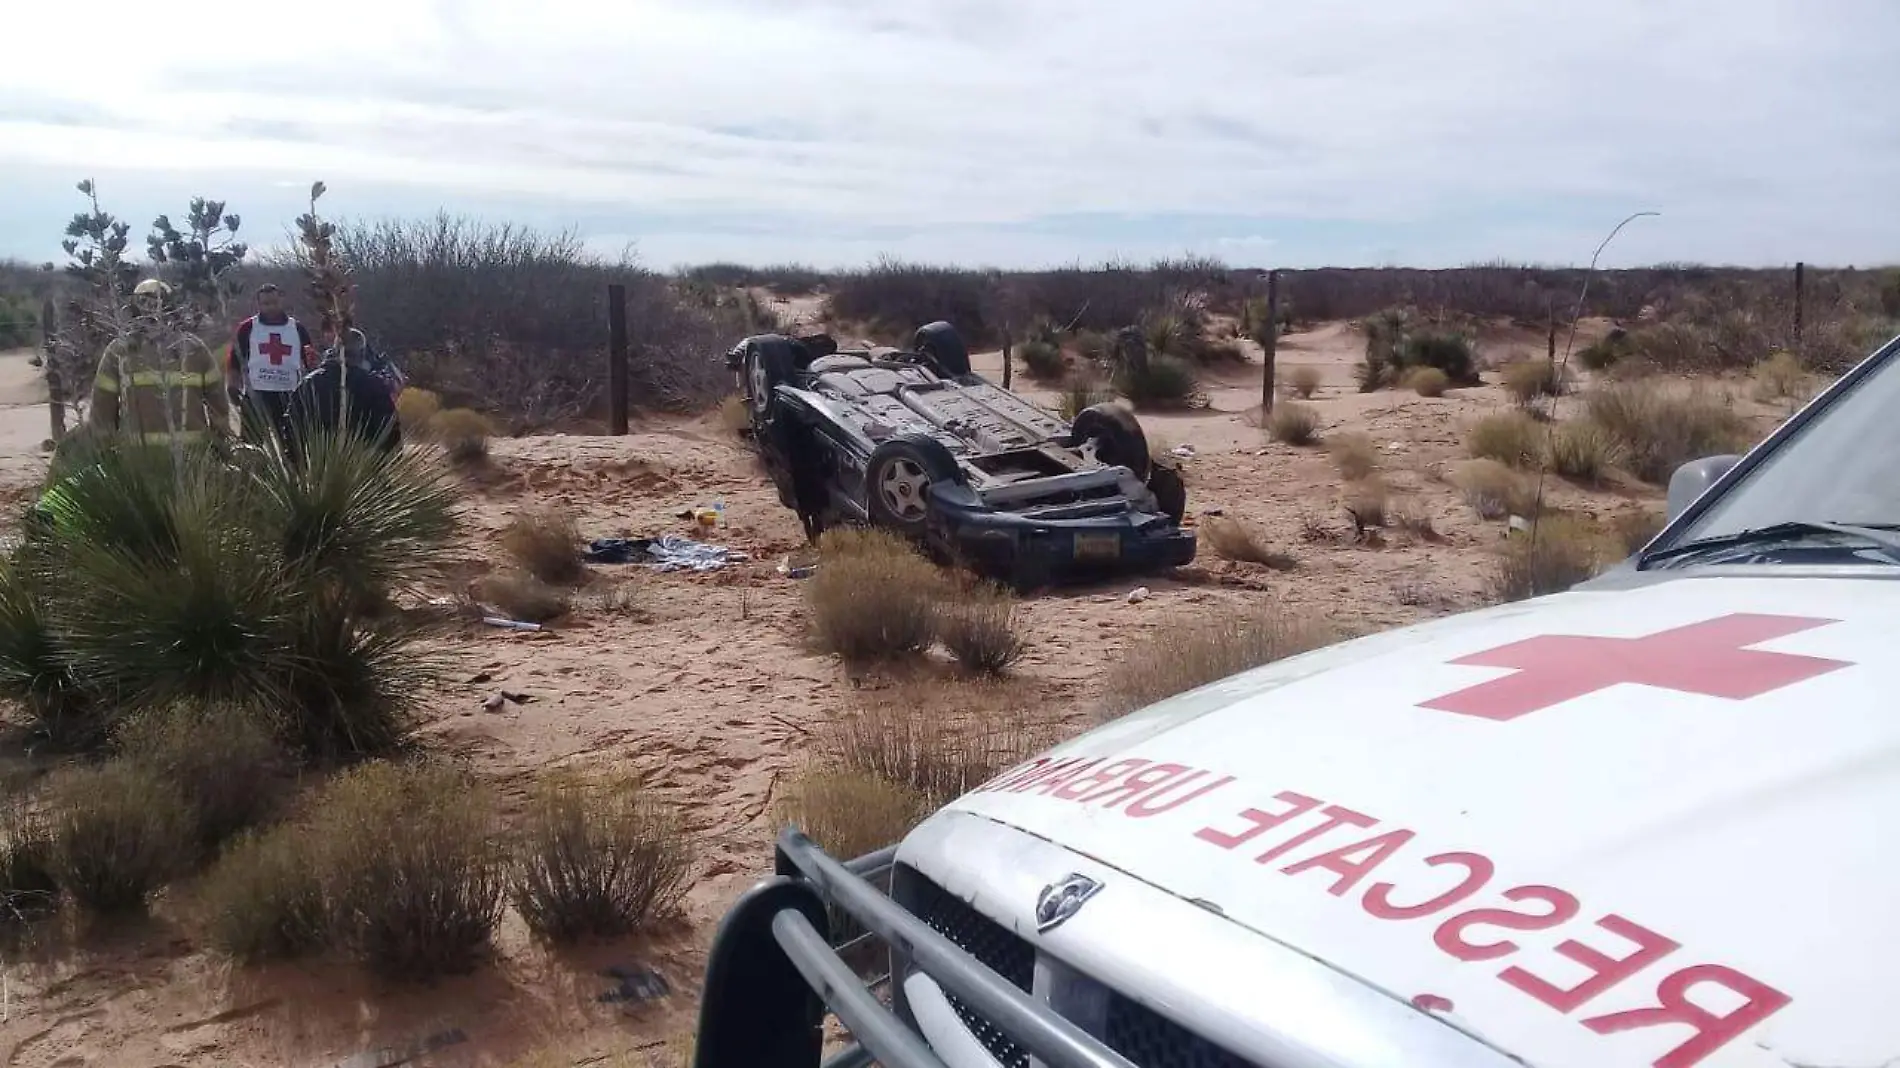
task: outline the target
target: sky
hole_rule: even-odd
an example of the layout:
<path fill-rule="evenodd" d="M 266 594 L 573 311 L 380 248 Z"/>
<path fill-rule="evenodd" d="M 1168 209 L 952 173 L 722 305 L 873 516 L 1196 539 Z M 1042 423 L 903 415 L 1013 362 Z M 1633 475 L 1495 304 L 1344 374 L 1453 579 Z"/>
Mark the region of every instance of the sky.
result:
<path fill-rule="evenodd" d="M 1899 2 L 1895 0 L 1059 0 L 343 0 L 288 7 L 209 0 L 93 0 L 10 10 L 0 64 L 0 257 L 53 261 L 85 176 L 134 231 L 199 194 L 225 198 L 255 244 L 282 243 L 314 179 L 326 182 L 325 214 L 360 218 L 449 212 L 578 232 L 604 253 L 631 247 L 652 268 L 713 261 L 851 266 L 891 258 L 1010 268 L 1201 254 L 1239 266 L 1453 266 L 1478 262 L 1586 263 L 1605 233 L 1631 211 L 1661 212 L 1630 225 L 1603 256 L 1607 266 L 1669 262 L 1861 265 L 1900 262 Z"/>

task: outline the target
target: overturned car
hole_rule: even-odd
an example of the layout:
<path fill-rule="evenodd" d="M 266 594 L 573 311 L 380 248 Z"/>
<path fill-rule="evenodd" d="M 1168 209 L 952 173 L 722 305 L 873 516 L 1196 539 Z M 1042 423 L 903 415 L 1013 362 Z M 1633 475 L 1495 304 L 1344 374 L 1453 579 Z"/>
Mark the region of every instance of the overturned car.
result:
<path fill-rule="evenodd" d="M 967 347 L 950 324 L 938 321 L 918 329 L 909 348 L 840 349 L 831 336 L 758 335 L 741 340 L 727 355 L 747 405 L 751 430 L 784 505 L 796 510 L 813 538 L 832 525 L 871 524 L 908 537 L 943 555 L 1020 586 L 1033 586 L 1081 572 L 1175 567 L 1193 560 L 1196 537 L 1182 526 L 1186 503 L 1184 482 L 1172 459 L 1152 457 L 1144 432 L 1131 411 L 1121 404 L 1096 404 L 1067 422 L 972 373 Z"/>

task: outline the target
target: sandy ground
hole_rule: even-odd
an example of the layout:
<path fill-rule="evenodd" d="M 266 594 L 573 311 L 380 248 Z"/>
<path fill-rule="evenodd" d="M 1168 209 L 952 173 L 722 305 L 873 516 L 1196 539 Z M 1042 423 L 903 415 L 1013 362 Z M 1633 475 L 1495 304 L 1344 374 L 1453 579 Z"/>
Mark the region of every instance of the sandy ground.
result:
<path fill-rule="evenodd" d="M 535 770 L 577 762 L 635 770 L 686 810 L 702 856 L 685 923 L 659 936 L 558 956 L 531 947 L 517 926 L 503 929 L 492 967 L 432 987 L 385 989 L 334 963 L 235 972 L 198 948 L 184 916 L 189 887 L 173 891 L 154 924 L 131 933 L 105 934 L 0 970 L 0 1049 L 4 1068 L 317 1066 L 370 1064 L 499 1065 L 542 1043 L 562 1042 L 568 1064 L 623 1050 L 667 1064 L 668 1043 L 690 1030 L 705 945 L 727 902 L 768 869 L 777 791 L 805 758 L 812 732 L 842 709 L 923 688 L 973 708 L 1020 708 L 1079 725 L 1095 714 L 1105 664 L 1158 622 L 1230 603 L 1266 600 L 1292 615 L 1325 614 L 1358 631 L 1411 623 L 1482 604 L 1502 524 L 1478 522 L 1444 478 L 1469 420 L 1506 403 L 1495 385 L 1430 399 L 1404 392 L 1356 393 L 1349 373 L 1364 343 L 1348 326 L 1332 325 L 1284 338 L 1279 365 L 1320 367 L 1325 384 L 1313 400 L 1329 432 L 1364 430 L 1378 443 L 1387 482 L 1434 526 L 1436 540 L 1391 536 L 1382 547 L 1302 540 L 1310 522 L 1344 532 L 1340 478 L 1324 450 L 1268 444 L 1248 411 L 1259 404 L 1257 364 L 1212 383 L 1210 409 L 1142 419 L 1152 437 L 1195 450 L 1186 464 L 1192 515 L 1218 509 L 1255 523 L 1299 564 L 1286 573 L 1204 557 L 1169 579 L 1144 578 L 1043 596 L 1023 605 L 1032 651 L 1005 687 L 961 690 L 925 669 L 921 679 L 856 678 L 805 644 L 799 584 L 774 570 L 784 554 L 802 545 L 800 529 L 717 418 L 645 424 L 627 438 L 553 436 L 497 442 L 496 472 L 471 484 L 470 578 L 498 561 L 493 536 L 517 510 L 556 503 L 572 507 L 589 537 L 686 531 L 680 511 L 723 500 L 730 522 L 719 538 L 752 558 L 718 573 L 653 575 L 634 568 L 596 567 L 599 596 L 567 623 L 535 635 L 472 627 L 456 641 L 466 680 L 442 694 L 424 730 L 435 743 L 468 757 L 513 797 Z M 44 468 L 45 411 L 22 353 L 0 358 L 0 498 L 24 500 Z M 635 1007 L 601 1002 L 609 964 L 652 966 L 675 988 L 671 996 Z M 1661 496 L 1646 486 L 1590 494 L 1553 479 L 1549 497 L 1561 508 L 1605 515 Z M 1487 358 L 1542 352 L 1542 338 L 1504 330 L 1481 346 Z M 505 688 L 534 698 L 487 712 L 482 699 Z M 1153 597 L 1130 605 L 1125 592 L 1147 584 Z M 401 1060 L 434 1035 L 442 1048 Z M 988 353 L 977 364 L 994 373 L 1000 360 Z"/>

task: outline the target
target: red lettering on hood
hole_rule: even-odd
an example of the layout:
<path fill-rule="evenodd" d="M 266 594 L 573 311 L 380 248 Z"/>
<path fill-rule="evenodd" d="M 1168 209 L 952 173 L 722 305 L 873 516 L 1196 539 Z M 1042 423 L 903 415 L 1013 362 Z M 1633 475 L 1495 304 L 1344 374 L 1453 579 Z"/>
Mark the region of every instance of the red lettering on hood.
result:
<path fill-rule="evenodd" d="M 1623 683 L 1736 700 L 1751 698 L 1851 665 L 1844 661 L 1748 649 L 1753 645 L 1838 621 L 1825 619 L 1738 613 L 1633 639 L 1564 635 L 1538 636 L 1452 660 L 1455 665 L 1516 669 L 1513 674 L 1421 703 L 1422 707 L 1504 722 Z"/>
<path fill-rule="evenodd" d="M 1655 1007 L 1613 1013 L 1582 1020 L 1584 1026 L 1601 1035 L 1639 1028 L 1673 1024 L 1687 1025 L 1695 1030 L 1689 1038 L 1652 1063 L 1657 1068 L 1689 1068 L 1790 1003 L 1791 997 L 1732 969 L 1717 965 L 1696 965 L 1668 975 L 1658 984 Z M 1689 1001 L 1688 992 L 1701 983 L 1718 985 L 1745 999 L 1740 1006 L 1725 1014 L 1718 1014 Z"/>
<path fill-rule="evenodd" d="M 1490 943 L 1474 943 L 1465 938 L 1465 931 L 1472 926 L 1483 925 L 1528 932 L 1545 930 L 1562 925 L 1576 916 L 1580 906 L 1575 896 L 1551 886 L 1520 886 L 1504 891 L 1503 896 L 1514 903 L 1528 899 L 1541 902 L 1547 909 L 1540 913 L 1526 913 L 1497 908 L 1475 909 L 1450 918 L 1435 931 L 1434 940 L 1441 950 L 1462 961 L 1489 960 L 1508 955 L 1519 948 L 1515 942 L 1505 939 Z"/>
<path fill-rule="evenodd" d="M 1499 978 L 1561 1012 L 1569 1013 L 1679 948 L 1679 943 L 1612 913 L 1597 920 L 1597 926 L 1635 944 L 1635 950 L 1622 957 L 1612 957 L 1595 948 L 1572 939 L 1555 946 L 1556 953 L 1590 969 L 1590 977 L 1567 990 L 1516 966 L 1505 968 Z"/>

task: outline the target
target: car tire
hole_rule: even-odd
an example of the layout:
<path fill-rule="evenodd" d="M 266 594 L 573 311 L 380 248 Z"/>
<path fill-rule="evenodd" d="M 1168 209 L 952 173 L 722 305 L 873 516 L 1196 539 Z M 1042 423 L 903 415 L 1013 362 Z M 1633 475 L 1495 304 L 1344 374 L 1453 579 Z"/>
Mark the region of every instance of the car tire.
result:
<path fill-rule="evenodd" d="M 962 474 L 953 455 L 941 442 L 922 434 L 908 434 L 889 439 L 876 447 L 865 467 L 865 484 L 867 509 L 874 524 L 914 538 L 921 536 L 927 527 L 929 486 L 940 482 L 961 480 Z"/>
<path fill-rule="evenodd" d="M 957 378 L 973 373 L 967 346 L 954 327 L 946 321 L 937 321 L 920 327 L 913 336 L 912 349 L 926 359 L 940 377 Z"/>
<path fill-rule="evenodd" d="M 763 335 L 746 339 L 742 361 L 745 395 L 749 413 L 756 423 L 769 423 L 777 416 L 779 407 L 775 392 L 777 386 L 789 380 L 795 368 L 798 355 L 797 342 L 781 335 Z"/>
<path fill-rule="evenodd" d="M 1073 438 L 1078 447 L 1094 440 L 1096 457 L 1104 464 L 1126 466 L 1137 478 L 1146 481 L 1153 465 L 1145 433 L 1131 410 L 1119 404 L 1107 403 L 1089 407 L 1078 413 L 1072 424 Z"/>
<path fill-rule="evenodd" d="M 1178 526 L 1184 522 L 1186 511 L 1186 491 L 1185 480 L 1176 464 L 1155 461 L 1147 479 L 1148 488 L 1155 495 L 1158 508 Z"/>

